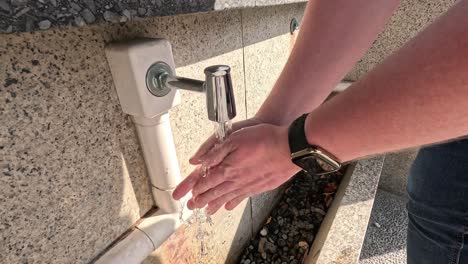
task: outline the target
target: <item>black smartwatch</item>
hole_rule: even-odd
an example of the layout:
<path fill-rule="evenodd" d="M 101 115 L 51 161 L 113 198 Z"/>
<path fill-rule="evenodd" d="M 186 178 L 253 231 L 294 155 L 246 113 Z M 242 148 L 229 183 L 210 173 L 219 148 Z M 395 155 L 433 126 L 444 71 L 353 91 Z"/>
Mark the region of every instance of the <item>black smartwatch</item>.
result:
<path fill-rule="evenodd" d="M 332 155 L 323 149 L 317 146 L 308 144 L 306 137 L 304 127 L 307 114 L 304 114 L 293 122 L 289 127 L 288 138 L 292 162 L 294 163 L 311 175 L 322 175 L 338 171 L 341 167 L 341 163 Z"/>

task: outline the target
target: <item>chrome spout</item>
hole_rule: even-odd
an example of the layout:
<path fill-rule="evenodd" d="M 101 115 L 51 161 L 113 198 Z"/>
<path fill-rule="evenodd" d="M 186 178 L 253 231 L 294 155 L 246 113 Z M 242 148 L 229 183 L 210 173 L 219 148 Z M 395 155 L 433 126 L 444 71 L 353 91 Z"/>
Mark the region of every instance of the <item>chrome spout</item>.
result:
<path fill-rule="evenodd" d="M 206 93 L 206 100 L 208 119 L 218 123 L 224 123 L 233 119 L 236 115 L 236 110 L 233 87 L 230 72 L 230 67 L 225 65 L 216 65 L 205 68 L 205 81 L 175 76 L 172 72 L 171 68 L 163 62 L 159 62 L 150 67 L 147 73 L 147 87 L 152 94 L 160 97 L 168 94 L 171 89 L 179 89 L 197 92 Z"/>
<path fill-rule="evenodd" d="M 232 83 L 229 66 L 221 65 L 216 65 L 214 66 L 208 67 L 204 70 L 205 76 L 206 99 L 208 116 L 209 120 L 220 123 L 223 123 L 233 119 L 236 115 L 236 108 Z"/>

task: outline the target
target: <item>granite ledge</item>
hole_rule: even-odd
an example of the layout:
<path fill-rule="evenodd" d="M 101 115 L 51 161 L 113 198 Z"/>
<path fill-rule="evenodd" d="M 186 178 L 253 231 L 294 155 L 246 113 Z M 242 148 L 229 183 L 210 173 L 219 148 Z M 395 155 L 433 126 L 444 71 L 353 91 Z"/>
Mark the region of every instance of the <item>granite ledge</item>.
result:
<path fill-rule="evenodd" d="M 327 264 L 357 264 L 363 244 L 378 185 L 379 180 L 384 162 L 386 156 L 379 156 L 374 158 L 358 161 L 355 165 L 350 165 L 339 187 L 338 193 L 321 226 L 307 258 L 305 263 L 310 264 L 320 263 Z"/>
<path fill-rule="evenodd" d="M 307 2 L 307 0 L 108 0 L 104 1 L 96 0 L 0 0 L 0 34 L 10 33 L 29 32 L 59 27 L 82 26 L 90 24 L 107 23 L 123 23 L 130 20 L 147 17 L 168 16 L 204 12 L 217 11 L 240 8 L 244 8 L 260 6 L 277 5 L 302 2 Z"/>

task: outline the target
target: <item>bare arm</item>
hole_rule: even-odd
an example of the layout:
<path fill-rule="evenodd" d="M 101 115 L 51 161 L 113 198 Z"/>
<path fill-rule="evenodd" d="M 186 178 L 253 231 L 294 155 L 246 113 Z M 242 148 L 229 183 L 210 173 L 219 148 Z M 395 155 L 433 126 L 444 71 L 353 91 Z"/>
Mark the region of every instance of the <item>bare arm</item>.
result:
<path fill-rule="evenodd" d="M 378 0 L 374 1 L 364 0 L 351 1 L 347 0 L 336 0 L 330 1 L 310 0 L 306 9 L 300 32 L 294 48 L 284 69 L 269 96 L 255 117 L 267 123 L 278 124 L 287 124 L 302 114 L 313 110 L 328 96 L 335 85 L 342 80 L 345 75 L 370 46 L 377 35 L 383 28 L 385 23 L 397 7 L 400 0 Z"/>
<path fill-rule="evenodd" d="M 309 142 L 321 146 L 336 155 L 340 160 L 345 161 L 376 154 L 448 140 L 468 134 L 468 0 L 460 2 L 437 21 L 355 84 L 310 114 L 306 123 L 306 133 Z"/>
<path fill-rule="evenodd" d="M 233 127 L 234 131 L 243 128 L 264 123 L 280 125 L 286 125 L 302 114 L 313 110 L 321 104 L 335 86 L 353 66 L 369 47 L 397 6 L 400 0 L 336 0 L 330 1 L 310 0 L 306 9 L 299 36 L 286 65 L 271 92 L 254 118 L 235 123 Z M 216 142 L 216 138 L 212 136 L 201 145 L 190 161 L 194 165 L 198 164 L 202 156 L 210 150 Z"/>

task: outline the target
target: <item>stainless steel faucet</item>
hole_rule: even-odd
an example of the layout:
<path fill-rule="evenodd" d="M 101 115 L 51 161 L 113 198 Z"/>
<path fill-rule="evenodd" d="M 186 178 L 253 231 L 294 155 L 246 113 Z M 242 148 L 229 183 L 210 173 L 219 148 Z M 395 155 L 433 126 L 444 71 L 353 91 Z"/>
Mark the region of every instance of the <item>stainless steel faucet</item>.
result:
<path fill-rule="evenodd" d="M 169 65 L 163 62 L 159 62 L 152 65 L 149 69 L 147 73 L 146 83 L 149 90 L 154 96 L 163 96 L 168 94 L 171 89 L 180 89 L 204 93 L 206 94 L 207 111 L 209 120 L 219 123 L 225 123 L 233 119 L 236 115 L 236 108 L 232 83 L 230 72 L 230 67 L 225 65 L 216 65 L 205 68 L 205 81 L 175 76 L 172 71 Z"/>

